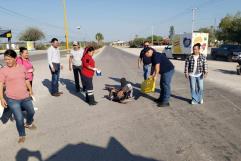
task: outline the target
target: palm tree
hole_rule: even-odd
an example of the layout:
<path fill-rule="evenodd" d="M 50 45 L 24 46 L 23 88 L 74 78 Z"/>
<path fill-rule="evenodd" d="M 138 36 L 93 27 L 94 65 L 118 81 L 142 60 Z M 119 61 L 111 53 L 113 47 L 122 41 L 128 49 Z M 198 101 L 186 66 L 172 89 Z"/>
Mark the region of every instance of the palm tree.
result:
<path fill-rule="evenodd" d="M 99 45 L 100 43 L 101 42 L 104 40 L 104 37 L 102 33 L 97 33 L 95 37 Z"/>

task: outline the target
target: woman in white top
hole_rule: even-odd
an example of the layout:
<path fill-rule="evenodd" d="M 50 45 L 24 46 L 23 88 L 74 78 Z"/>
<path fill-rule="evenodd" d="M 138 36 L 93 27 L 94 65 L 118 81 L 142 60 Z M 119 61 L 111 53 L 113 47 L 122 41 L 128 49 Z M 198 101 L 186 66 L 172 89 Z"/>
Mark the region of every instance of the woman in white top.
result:
<path fill-rule="evenodd" d="M 81 59 L 83 55 L 83 49 L 80 48 L 79 42 L 75 41 L 73 43 L 73 48 L 70 53 L 69 62 L 69 70 L 72 71 L 73 69 L 75 83 L 76 91 L 76 92 L 80 92 L 80 83 L 79 79 L 80 81 L 81 67 L 82 63 L 81 65 Z"/>

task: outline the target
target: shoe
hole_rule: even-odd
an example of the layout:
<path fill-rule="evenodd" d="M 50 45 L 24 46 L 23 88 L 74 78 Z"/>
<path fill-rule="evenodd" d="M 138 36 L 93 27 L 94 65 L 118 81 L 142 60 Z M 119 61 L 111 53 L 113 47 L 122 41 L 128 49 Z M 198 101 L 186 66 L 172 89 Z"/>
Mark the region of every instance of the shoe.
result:
<path fill-rule="evenodd" d="M 160 103 L 159 102 L 158 107 L 169 107 L 170 105 L 170 103 L 168 102 L 166 103 Z"/>
<path fill-rule="evenodd" d="M 204 104 L 203 98 L 200 102 L 200 104 Z"/>
<path fill-rule="evenodd" d="M 163 102 L 162 101 L 159 97 L 158 99 L 154 99 L 154 102 L 159 103 Z"/>
<path fill-rule="evenodd" d="M 192 100 L 191 103 L 191 105 L 197 105 L 198 103 Z"/>
<path fill-rule="evenodd" d="M 95 101 L 94 95 L 88 96 L 89 98 L 89 102 L 88 102 L 90 106 L 93 106 L 98 104 L 99 103 Z"/>
<path fill-rule="evenodd" d="M 52 94 L 51 95 L 55 97 L 58 97 L 62 94 L 56 93 Z"/>
<path fill-rule="evenodd" d="M 25 141 L 25 136 L 20 136 L 18 141 L 19 145 L 20 143 L 24 143 Z"/>
<path fill-rule="evenodd" d="M 29 125 L 27 124 L 23 125 L 25 126 L 25 128 L 32 130 L 36 130 L 37 128 L 33 123 Z"/>
<path fill-rule="evenodd" d="M 56 93 L 58 93 L 58 94 L 62 95 L 64 93 L 61 91 Z"/>

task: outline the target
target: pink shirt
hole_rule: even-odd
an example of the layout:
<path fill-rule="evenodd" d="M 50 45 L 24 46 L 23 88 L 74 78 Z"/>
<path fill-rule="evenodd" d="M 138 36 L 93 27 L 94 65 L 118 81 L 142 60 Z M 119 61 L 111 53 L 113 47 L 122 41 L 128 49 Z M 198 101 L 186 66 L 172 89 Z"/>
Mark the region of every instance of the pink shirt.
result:
<path fill-rule="evenodd" d="M 12 68 L 6 67 L 4 67 L 0 69 L 0 82 L 4 83 L 6 87 L 6 89 L 5 93 L 7 97 L 13 99 L 17 100 L 21 100 L 29 97 L 30 96 L 26 85 L 26 70 L 22 65 L 18 65 L 15 67 L 10 67 Z"/>
<path fill-rule="evenodd" d="M 27 77 L 29 81 L 32 81 L 33 79 L 33 66 L 30 60 L 29 59 L 27 60 L 22 59 L 21 57 L 17 57 L 16 61 L 18 62 L 16 63 L 23 65 L 25 68 L 27 72 Z"/>

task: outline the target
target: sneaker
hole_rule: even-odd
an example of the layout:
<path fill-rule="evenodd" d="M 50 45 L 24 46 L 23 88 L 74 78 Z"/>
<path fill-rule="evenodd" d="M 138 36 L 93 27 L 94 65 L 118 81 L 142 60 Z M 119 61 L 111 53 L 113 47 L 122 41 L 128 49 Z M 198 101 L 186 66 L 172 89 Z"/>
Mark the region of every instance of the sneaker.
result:
<path fill-rule="evenodd" d="M 200 102 L 200 104 L 204 104 L 203 98 Z"/>
<path fill-rule="evenodd" d="M 25 124 L 25 128 L 29 128 L 27 129 L 34 130 L 38 128 L 32 123 L 33 124 L 27 125 L 29 124 Z"/>
<path fill-rule="evenodd" d="M 34 107 L 34 111 L 38 111 L 38 108 L 36 107 Z"/>
<path fill-rule="evenodd" d="M 191 101 L 192 106 L 193 105 L 197 105 L 198 103 L 194 101 Z"/>

